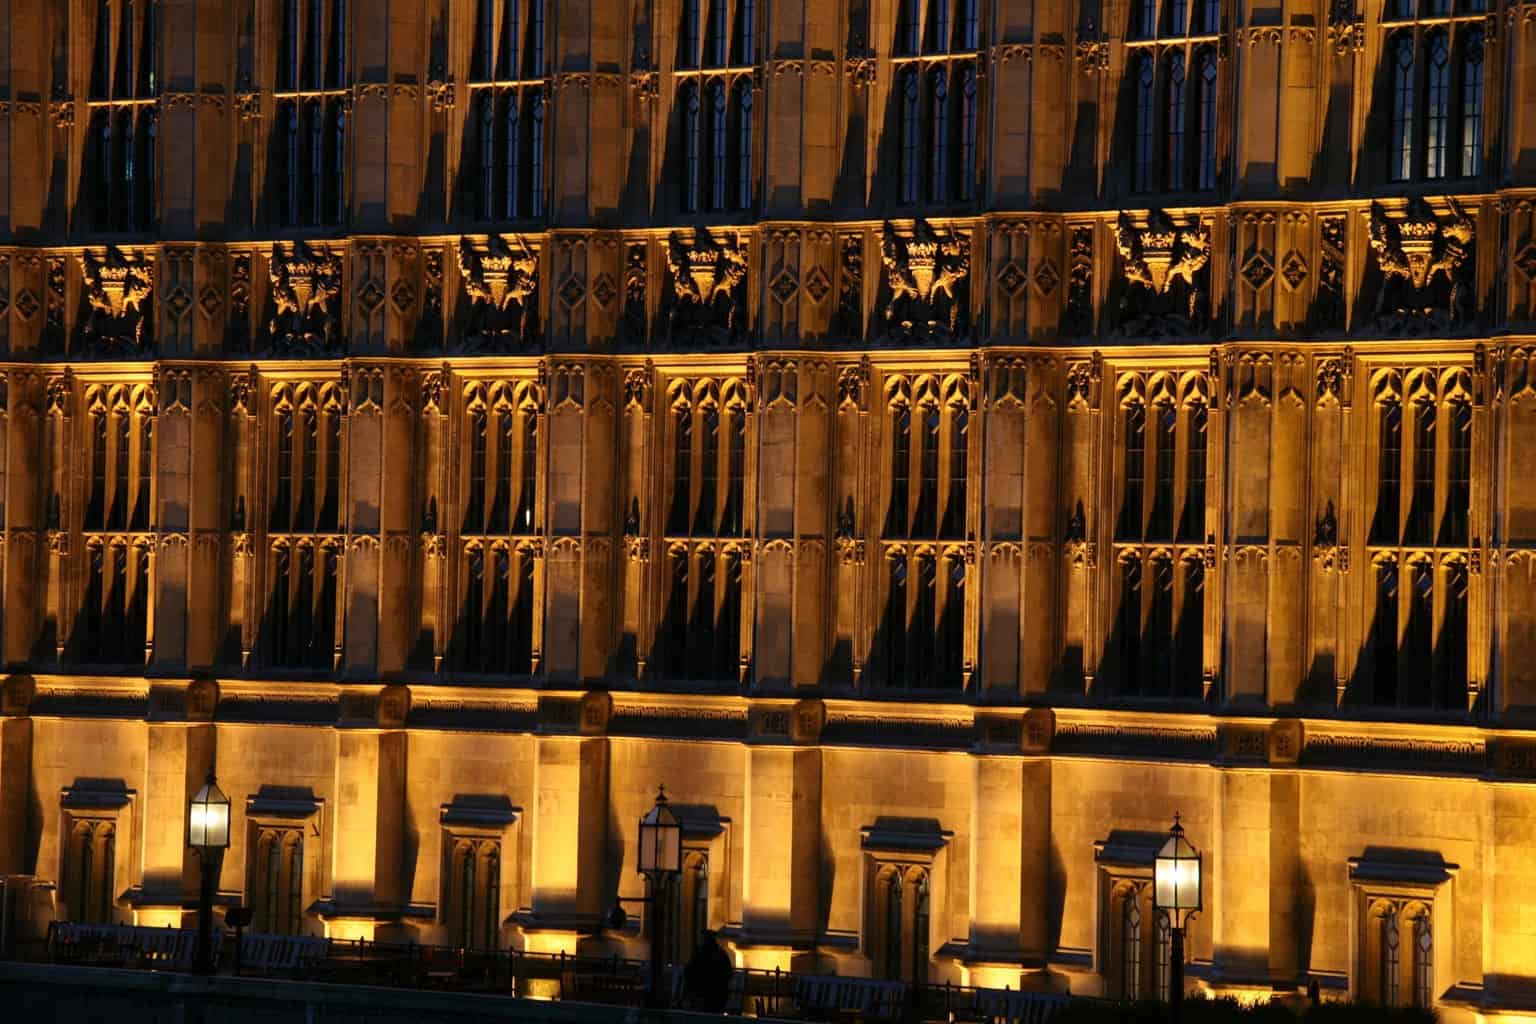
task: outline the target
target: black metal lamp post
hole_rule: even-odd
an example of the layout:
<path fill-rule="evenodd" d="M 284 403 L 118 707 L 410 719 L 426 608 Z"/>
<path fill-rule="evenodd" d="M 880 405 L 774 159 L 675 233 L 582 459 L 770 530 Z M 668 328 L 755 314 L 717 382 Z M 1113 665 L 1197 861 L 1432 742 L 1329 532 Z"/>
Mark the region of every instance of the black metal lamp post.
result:
<path fill-rule="evenodd" d="M 1169 836 L 1157 854 L 1154 865 L 1154 908 L 1168 916 L 1170 928 L 1170 964 L 1169 997 L 1171 1019 L 1176 1024 L 1180 1020 L 1184 993 L 1184 930 L 1189 919 L 1202 909 L 1201 855 L 1186 838 L 1177 814 Z"/>
<path fill-rule="evenodd" d="M 650 968 L 650 992 L 652 1007 L 665 1008 L 670 994 L 663 985 L 662 954 L 664 946 L 663 938 L 669 926 L 667 901 L 662 897 L 682 871 L 681 824 L 669 807 L 663 786 L 659 788 L 654 806 L 640 819 L 638 830 L 639 845 L 637 863 L 638 870 L 650 883 L 652 911 L 652 925 Z"/>
<path fill-rule="evenodd" d="M 199 925 L 196 952 L 196 971 L 206 974 L 213 972 L 212 929 L 212 901 L 219 877 L 224 851 L 229 847 L 230 800 L 216 785 L 214 773 L 210 770 L 205 783 L 192 798 L 188 813 L 188 845 L 198 853 L 200 865 Z"/>

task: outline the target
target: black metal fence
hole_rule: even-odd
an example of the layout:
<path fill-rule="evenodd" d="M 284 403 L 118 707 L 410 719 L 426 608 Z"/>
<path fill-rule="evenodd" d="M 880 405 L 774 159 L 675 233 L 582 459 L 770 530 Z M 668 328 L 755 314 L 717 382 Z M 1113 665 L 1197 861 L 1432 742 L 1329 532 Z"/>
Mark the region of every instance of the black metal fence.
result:
<path fill-rule="evenodd" d="M 537 953 L 512 950 L 481 950 L 419 944 L 246 933 L 238 939 L 226 932 L 215 934 L 216 966 L 221 973 L 308 981 L 494 994 L 638 1007 L 647 1001 L 647 962 L 623 957 Z M 809 1021 L 974 1022 L 978 1024 L 1046 1024 L 1068 1001 L 1061 995 L 949 985 L 911 985 L 900 981 L 739 968 L 732 977 L 726 1009 L 727 1013 Z M 196 935 L 193 930 L 54 922 L 43 944 L 28 951 L 29 958 L 61 964 L 183 971 L 192 969 Z M 667 972 L 670 1005 L 689 1010 L 680 966 Z"/>

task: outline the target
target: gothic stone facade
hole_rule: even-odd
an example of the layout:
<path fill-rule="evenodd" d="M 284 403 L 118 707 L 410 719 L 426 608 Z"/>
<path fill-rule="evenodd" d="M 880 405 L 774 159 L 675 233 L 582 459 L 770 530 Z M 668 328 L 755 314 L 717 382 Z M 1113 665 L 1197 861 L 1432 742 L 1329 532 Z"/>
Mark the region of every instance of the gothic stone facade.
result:
<path fill-rule="evenodd" d="M 1151 845 L 1177 812 L 1206 856 L 1205 908 L 1190 934 L 1191 979 L 1218 992 L 1294 992 L 1316 977 L 1330 994 L 1433 1003 L 1456 1018 L 1515 1011 L 1536 994 L 1536 279 L 1536 5 L 1508 0 L 1103 0 L 600 0 L 0 0 L 0 655 L 8 667 L 0 729 L 0 871 L 27 877 L 60 918 L 180 921 L 197 871 L 182 835 L 187 799 L 211 767 L 236 804 L 220 899 L 252 905 L 263 929 L 550 949 L 645 949 L 642 932 L 603 927 L 614 893 L 637 895 L 632 826 L 664 781 L 689 825 L 682 934 L 717 926 L 744 964 L 1123 995 L 1161 992 L 1167 938 L 1146 900 Z"/>

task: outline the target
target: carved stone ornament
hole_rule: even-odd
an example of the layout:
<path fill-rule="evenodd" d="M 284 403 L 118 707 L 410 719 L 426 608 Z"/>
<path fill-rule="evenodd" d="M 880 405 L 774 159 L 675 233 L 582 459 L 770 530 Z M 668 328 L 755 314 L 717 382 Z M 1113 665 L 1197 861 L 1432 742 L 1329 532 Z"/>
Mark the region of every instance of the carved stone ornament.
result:
<path fill-rule="evenodd" d="M 1475 226 L 1453 199 L 1448 199 L 1450 210 L 1442 220 L 1421 197 L 1411 200 L 1403 218 L 1392 218 L 1379 203 L 1372 203 L 1369 220 L 1369 245 L 1382 278 L 1375 307 L 1376 327 L 1386 333 L 1417 335 L 1464 324 L 1469 317 L 1473 289 L 1471 275 Z"/>
<path fill-rule="evenodd" d="M 1122 210 L 1116 224 L 1116 241 L 1127 286 L 1121 300 L 1121 333 L 1134 337 L 1157 337 L 1198 333 L 1202 330 L 1207 300 L 1206 269 L 1209 261 L 1211 242 L 1208 229 L 1203 224 L 1175 225 L 1161 210 L 1152 210 L 1145 227 L 1137 227 Z"/>
<path fill-rule="evenodd" d="M 339 315 L 343 267 L 341 254 L 299 242 L 290 247 L 275 245 L 268 270 L 272 289 L 273 313 L 267 329 L 273 354 L 287 356 L 306 356 L 338 354 L 344 346 Z"/>
<path fill-rule="evenodd" d="M 926 222 L 918 219 L 910 236 L 901 235 L 888 221 L 884 226 L 881 252 L 884 275 L 881 288 L 882 316 L 886 338 L 949 339 L 964 337 L 968 331 L 970 251 L 968 238 L 950 229 L 941 235 Z"/>
<path fill-rule="evenodd" d="M 466 294 L 470 301 L 469 320 L 460 336 L 459 348 L 475 352 L 513 352 L 528 348 L 538 342 L 539 328 L 537 309 L 538 254 L 519 237 L 491 235 L 481 244 L 462 237 L 459 244 L 459 264 Z"/>
<path fill-rule="evenodd" d="M 668 240 L 668 282 L 663 295 L 668 341 L 674 345 L 712 344 L 721 345 L 739 342 L 746 337 L 748 314 L 746 281 L 748 273 L 747 251 L 735 234 L 717 240 L 706 228 L 695 230 L 692 241 L 685 241 L 679 233 L 673 231 Z"/>
<path fill-rule="evenodd" d="M 91 355 L 115 356 L 148 354 L 152 347 L 149 299 L 153 291 L 153 265 L 149 259 L 139 255 L 131 256 L 110 245 L 102 258 L 87 250 L 79 256 L 84 288 L 84 297 L 90 311 L 84 327 L 85 345 Z"/>

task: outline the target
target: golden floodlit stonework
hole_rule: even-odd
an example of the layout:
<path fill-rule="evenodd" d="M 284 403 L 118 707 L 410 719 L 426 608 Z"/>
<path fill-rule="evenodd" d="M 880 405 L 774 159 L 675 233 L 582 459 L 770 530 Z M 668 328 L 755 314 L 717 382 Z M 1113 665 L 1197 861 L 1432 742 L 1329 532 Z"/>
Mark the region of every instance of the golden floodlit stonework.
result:
<path fill-rule="evenodd" d="M 651 922 L 608 926 L 615 895 L 639 896 L 634 826 L 663 782 L 684 825 L 685 866 L 662 951 L 684 957 L 703 928 L 719 929 L 740 965 L 1125 997 L 1167 994 L 1169 931 L 1150 901 L 1151 858 L 1176 813 L 1205 857 L 1204 905 L 1186 944 L 1191 985 L 1248 998 L 1302 992 L 1435 1007 L 1454 1021 L 1536 1011 L 1536 3 L 1499 0 L 274 0 L 0 0 L 0 867 L 9 906 L 43 919 L 179 924 L 198 884 L 185 833 L 188 800 L 212 769 L 236 808 L 217 899 L 252 908 L 257 931 L 644 955 Z"/>

